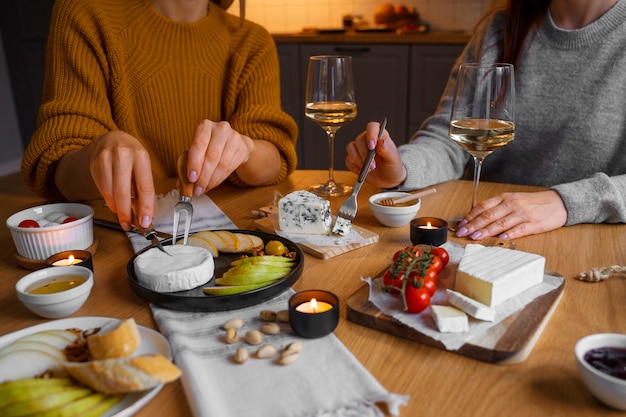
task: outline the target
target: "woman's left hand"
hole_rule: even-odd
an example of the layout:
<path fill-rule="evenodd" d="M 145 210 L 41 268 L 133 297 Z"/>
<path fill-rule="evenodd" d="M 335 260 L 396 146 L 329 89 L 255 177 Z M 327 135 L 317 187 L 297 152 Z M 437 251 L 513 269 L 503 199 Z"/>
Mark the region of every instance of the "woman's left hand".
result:
<path fill-rule="evenodd" d="M 481 240 L 495 235 L 502 239 L 514 239 L 529 235 L 542 233 L 562 227 L 567 222 L 567 212 L 562 200 L 556 191 L 550 190 L 546 191 L 525 193 L 518 192 L 510 193 L 504 193 L 481 202 L 468 213 L 458 224 L 457 237 L 468 237 L 473 240 Z"/>

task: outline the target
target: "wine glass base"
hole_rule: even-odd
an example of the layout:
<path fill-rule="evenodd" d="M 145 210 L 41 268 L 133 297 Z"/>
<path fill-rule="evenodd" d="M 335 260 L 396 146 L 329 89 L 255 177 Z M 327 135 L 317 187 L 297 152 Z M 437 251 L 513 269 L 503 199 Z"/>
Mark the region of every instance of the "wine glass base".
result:
<path fill-rule="evenodd" d="M 321 184 L 317 184 L 310 186 L 309 191 L 321 197 L 334 197 L 347 195 L 351 193 L 353 189 L 353 187 L 349 185 L 338 183 L 325 183 Z"/>

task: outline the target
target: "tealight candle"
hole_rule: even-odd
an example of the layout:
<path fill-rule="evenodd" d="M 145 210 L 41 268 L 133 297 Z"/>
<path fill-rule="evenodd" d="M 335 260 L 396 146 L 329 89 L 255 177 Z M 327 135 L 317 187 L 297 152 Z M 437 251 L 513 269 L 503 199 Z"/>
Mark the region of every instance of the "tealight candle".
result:
<path fill-rule="evenodd" d="M 93 267 L 92 256 L 91 252 L 84 250 L 70 250 L 58 253 L 51 256 L 46 260 L 46 265 L 50 267 L 65 266 L 70 266 L 79 265 L 85 267 L 89 269 L 93 272 Z"/>
<path fill-rule="evenodd" d="M 440 246 L 447 241 L 448 225 L 445 220 L 433 217 L 421 217 L 412 220 L 410 226 L 410 235 L 411 241 L 414 245 L 423 244 L 436 246 Z"/>
<path fill-rule="evenodd" d="M 333 332 L 338 323 L 339 317 L 339 302 L 338 298 L 335 294 L 321 290 L 309 290 L 294 294 L 289 301 L 289 316 L 291 326 L 294 332 L 300 336 L 310 338 L 315 338 L 324 336 Z"/>

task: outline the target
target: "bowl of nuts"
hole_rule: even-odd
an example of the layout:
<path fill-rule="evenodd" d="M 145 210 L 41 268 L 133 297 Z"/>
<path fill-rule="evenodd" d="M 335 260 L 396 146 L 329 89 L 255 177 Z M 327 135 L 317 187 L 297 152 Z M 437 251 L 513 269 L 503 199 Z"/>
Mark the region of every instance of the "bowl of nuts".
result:
<path fill-rule="evenodd" d="M 45 261 L 50 256 L 63 251 L 74 249 L 87 249 L 93 244 L 93 209 L 88 205 L 76 203 L 51 203 L 24 209 L 10 216 L 6 221 L 6 225 L 9 229 L 17 251 L 18 255 L 29 260 Z"/>

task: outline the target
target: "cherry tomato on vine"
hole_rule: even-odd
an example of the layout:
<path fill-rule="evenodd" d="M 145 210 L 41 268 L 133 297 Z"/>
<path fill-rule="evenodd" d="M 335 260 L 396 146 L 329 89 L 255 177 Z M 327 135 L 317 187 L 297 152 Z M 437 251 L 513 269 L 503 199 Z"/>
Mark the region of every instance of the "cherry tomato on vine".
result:
<path fill-rule="evenodd" d="M 383 283 L 390 293 L 396 294 L 400 292 L 399 290 L 402 286 L 402 282 L 404 278 L 404 273 L 400 273 L 395 275 L 394 277 L 389 268 L 383 276 Z"/>
<path fill-rule="evenodd" d="M 443 263 L 441 259 L 437 256 L 433 254 L 431 254 L 431 259 L 430 263 L 429 268 L 433 268 L 438 273 L 442 271 L 443 267 Z"/>
<path fill-rule="evenodd" d="M 438 280 L 439 272 L 437 272 L 434 268 L 430 267 L 425 271 L 424 278 L 432 279 L 436 282 Z"/>
<path fill-rule="evenodd" d="M 423 287 L 416 287 L 409 282 L 405 287 L 404 295 L 406 310 L 411 313 L 419 313 L 424 310 L 429 306 L 431 297 L 427 289 Z"/>
<path fill-rule="evenodd" d="M 450 256 L 449 258 L 449 254 L 446 249 L 439 247 L 435 247 L 432 252 L 432 253 L 440 258 L 442 262 L 443 266 L 443 268 L 445 268 L 449 262 Z"/>
<path fill-rule="evenodd" d="M 422 287 L 426 289 L 431 297 L 435 294 L 437 286 L 437 280 L 432 278 L 428 276 L 426 276 L 422 278 L 423 282 Z"/>

